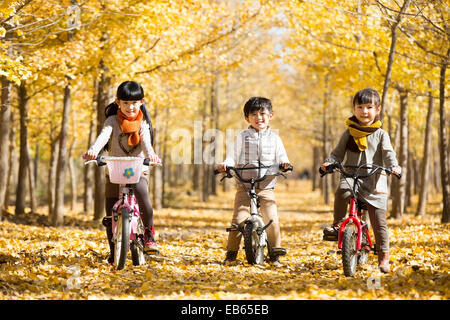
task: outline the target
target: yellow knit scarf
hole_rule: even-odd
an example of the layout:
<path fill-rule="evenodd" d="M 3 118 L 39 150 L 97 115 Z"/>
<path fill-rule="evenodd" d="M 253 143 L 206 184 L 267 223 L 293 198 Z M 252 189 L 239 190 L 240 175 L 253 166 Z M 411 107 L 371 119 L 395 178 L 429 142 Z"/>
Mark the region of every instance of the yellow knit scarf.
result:
<path fill-rule="evenodd" d="M 346 125 L 353 139 L 349 139 L 347 145 L 348 149 L 355 152 L 362 151 L 366 150 L 368 145 L 367 142 L 367 136 L 371 134 L 380 128 L 382 124 L 377 116 L 372 124 L 368 126 L 364 126 L 360 125 L 355 115 L 346 120 Z"/>

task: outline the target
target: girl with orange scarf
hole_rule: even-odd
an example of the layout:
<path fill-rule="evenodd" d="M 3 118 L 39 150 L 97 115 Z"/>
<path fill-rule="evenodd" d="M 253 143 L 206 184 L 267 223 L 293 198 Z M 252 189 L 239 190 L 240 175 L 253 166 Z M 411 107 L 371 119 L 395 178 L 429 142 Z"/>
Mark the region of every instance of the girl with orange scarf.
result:
<path fill-rule="evenodd" d="M 376 90 L 368 88 L 357 92 L 353 100 L 353 109 L 354 115 L 346 121 L 346 129 L 342 135 L 338 144 L 321 166 L 323 172 L 327 166 L 337 161 L 343 162 L 346 157 L 345 165 L 356 166 L 363 164 L 372 164 L 390 167 L 394 173 L 401 174 L 401 169 L 398 165 L 395 152 L 392 147 L 388 133 L 381 129 L 381 123 L 379 119 L 379 114 L 381 109 L 379 96 Z M 386 217 L 388 193 L 387 186 L 387 179 L 385 173 L 379 173 L 360 181 L 358 191 L 358 198 L 366 203 L 377 246 L 379 267 L 382 272 L 389 272 L 389 243 Z M 348 201 L 351 195 L 351 188 L 342 177 L 339 186 L 335 193 L 334 212 L 334 220 L 332 225 L 324 229 L 324 234 L 331 235 L 337 235 L 341 222 L 345 219 Z"/>
<path fill-rule="evenodd" d="M 142 87 L 135 81 L 126 81 L 119 85 L 115 101 L 106 107 L 105 112 L 106 119 L 102 130 L 95 142 L 89 149 L 86 155 L 88 160 L 95 159 L 104 147 L 110 156 L 125 157 L 148 157 L 152 163 L 160 160 L 152 148 L 153 134 L 152 123 L 144 102 L 144 92 Z M 142 175 L 138 183 L 133 185 L 135 193 L 139 206 L 143 223 L 145 228 L 144 237 L 144 251 L 148 254 L 155 254 L 159 253 L 155 238 L 155 232 L 153 222 L 153 211 L 148 192 L 148 167 L 144 166 Z M 114 244 L 112 240 L 113 233 L 112 232 L 111 219 L 112 209 L 114 205 L 118 200 L 119 190 L 119 184 L 111 184 L 107 176 L 105 190 L 105 202 L 106 216 L 103 222 L 105 226 L 111 253 L 108 259 L 109 264 L 114 262 Z"/>

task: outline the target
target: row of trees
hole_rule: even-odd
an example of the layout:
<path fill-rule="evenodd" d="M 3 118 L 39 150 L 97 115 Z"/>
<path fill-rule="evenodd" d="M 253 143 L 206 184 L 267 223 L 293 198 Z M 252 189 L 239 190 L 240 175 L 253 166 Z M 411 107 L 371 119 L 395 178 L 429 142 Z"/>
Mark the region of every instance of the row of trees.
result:
<path fill-rule="evenodd" d="M 25 212 L 27 187 L 32 211 L 45 199 L 52 225 L 63 223 L 65 196 L 71 194 L 72 204 L 83 194 L 85 212 L 94 211 L 94 220 L 104 216 L 103 199 L 104 176 L 102 169 L 84 168 L 79 157 L 94 140 L 104 121 L 104 108 L 114 97 L 114 89 L 124 80 L 135 79 L 143 85 L 155 128 L 154 148 L 164 161 L 163 168 L 154 170 L 151 189 L 155 208 L 167 205 L 167 183 L 184 184 L 205 200 L 218 189 L 212 170 L 214 162 L 204 161 L 203 156 L 214 158 L 223 153 L 224 146 L 217 133 L 225 134 L 226 129 L 241 129 L 247 127 L 241 112 L 244 101 L 251 96 L 259 95 L 271 98 L 275 111 L 273 126 L 279 129 L 291 160 L 298 169 L 310 168 L 331 149 L 343 128 L 344 119 L 349 116 L 351 95 L 363 87 L 374 87 L 382 93 L 384 122 L 396 147 L 405 174 L 399 185 L 391 189 L 400 193 L 392 198 L 402 200 L 393 205 L 394 216 L 400 217 L 405 210 L 406 182 L 413 177 L 407 167 L 421 166 L 418 214 L 424 214 L 432 150 L 439 150 L 439 164 L 431 166 L 433 173 L 439 173 L 444 202 L 443 221 L 448 222 L 449 198 L 448 142 L 445 74 L 449 55 L 448 7 L 441 1 L 422 2 L 368 1 L 222 1 L 74 1 L 6 0 L 0 6 L 0 50 L 2 97 L 0 132 L 0 170 L 13 173 L 0 177 L 0 204 L 14 202 L 16 215 Z M 329 180 L 323 185 L 326 202 L 331 189 Z M 179 165 L 179 158 L 190 158 L 189 165 Z M 323 153 L 314 159 L 312 155 L 317 148 Z M 433 138 L 439 137 L 439 146 Z"/>

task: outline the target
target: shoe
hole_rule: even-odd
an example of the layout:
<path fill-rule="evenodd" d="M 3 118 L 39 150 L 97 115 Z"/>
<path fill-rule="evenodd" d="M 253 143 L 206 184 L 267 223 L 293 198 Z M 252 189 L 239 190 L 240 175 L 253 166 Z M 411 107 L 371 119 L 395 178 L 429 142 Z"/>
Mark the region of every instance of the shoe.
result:
<path fill-rule="evenodd" d="M 390 267 L 389 260 L 390 256 L 389 252 L 383 252 L 379 251 L 378 254 L 378 262 L 380 271 L 384 273 L 389 273 L 390 271 Z"/>
<path fill-rule="evenodd" d="M 281 267 L 283 266 L 281 262 L 279 260 L 279 256 L 277 256 L 273 258 L 270 258 L 270 262 L 273 266 L 279 268 L 277 267 Z"/>
<path fill-rule="evenodd" d="M 323 229 L 323 234 L 327 236 L 337 237 L 338 236 L 341 223 L 333 223 L 332 225 Z"/>
<path fill-rule="evenodd" d="M 144 235 L 144 253 L 149 254 L 159 254 L 159 250 L 154 237 L 155 233 L 154 231 L 154 227 L 152 226 L 153 227 L 145 228 Z"/>
<path fill-rule="evenodd" d="M 107 260 L 110 265 L 114 265 L 114 254 L 113 252 L 108 256 Z"/>
<path fill-rule="evenodd" d="M 279 247 L 275 248 L 272 248 L 269 252 L 269 262 L 276 267 L 281 267 L 282 265 L 282 264 L 279 259 L 280 256 L 284 255 L 288 254 L 287 253 L 286 249 Z"/>
<path fill-rule="evenodd" d="M 113 234 L 112 230 L 111 217 L 105 217 L 102 222 L 103 224 L 106 228 L 107 239 L 110 250 L 110 253 L 107 259 L 107 260 L 110 265 L 114 265 L 114 260 L 115 256 L 114 255 L 115 249 L 115 245 L 113 239 Z"/>
<path fill-rule="evenodd" d="M 236 258 L 237 258 L 238 251 L 227 251 L 226 253 L 226 257 L 224 261 L 223 262 L 224 265 L 230 265 L 236 262 Z"/>

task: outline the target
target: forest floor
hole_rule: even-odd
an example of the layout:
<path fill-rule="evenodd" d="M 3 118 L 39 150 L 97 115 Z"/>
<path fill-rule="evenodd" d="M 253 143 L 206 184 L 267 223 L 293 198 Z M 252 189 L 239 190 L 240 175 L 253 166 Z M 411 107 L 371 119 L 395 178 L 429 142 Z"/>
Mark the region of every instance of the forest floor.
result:
<path fill-rule="evenodd" d="M 279 183 L 276 190 L 283 245 L 289 253 L 281 259 L 284 267 L 277 268 L 271 265 L 251 266 L 246 263 L 243 250 L 239 250 L 238 261 L 234 266 L 223 266 L 227 235 L 225 228 L 230 225 L 234 191 L 219 194 L 206 203 L 199 202 L 194 196 L 189 196 L 185 190 L 172 197 L 171 202 L 177 204 L 176 208 L 169 208 L 155 211 L 155 226 L 161 254 L 147 258 L 147 264 L 133 267 L 130 259 L 124 270 L 117 271 L 106 262 L 108 251 L 103 227 L 79 210 L 66 211 L 64 226 L 56 228 L 48 226 L 46 214 L 26 214 L 20 218 L 8 213 L 0 224 L 0 299 L 233 299 L 450 299 L 449 269 L 450 225 L 440 224 L 440 202 L 429 203 L 425 217 L 417 218 L 412 214 L 405 214 L 402 220 L 388 220 L 391 250 L 391 273 L 381 274 L 377 267 L 376 256 L 370 255 L 368 263 L 358 269 L 355 277 L 344 277 L 340 256 L 337 252 L 337 242 L 322 242 L 322 228 L 332 221 L 332 205 L 324 205 L 319 192 L 311 192 L 310 182 L 286 180 Z"/>

